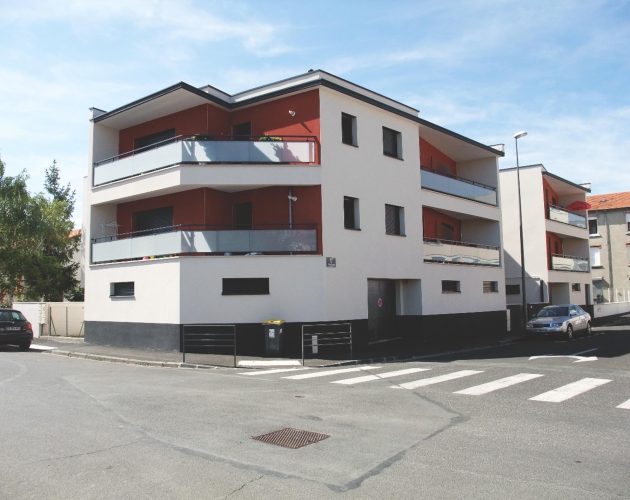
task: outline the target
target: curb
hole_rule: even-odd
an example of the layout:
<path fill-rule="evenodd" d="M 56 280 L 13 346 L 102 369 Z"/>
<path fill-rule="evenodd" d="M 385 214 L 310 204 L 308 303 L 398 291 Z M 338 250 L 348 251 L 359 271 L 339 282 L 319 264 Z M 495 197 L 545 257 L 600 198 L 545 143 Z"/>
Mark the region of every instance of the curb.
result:
<path fill-rule="evenodd" d="M 237 368 L 242 369 L 245 367 L 228 367 L 209 365 L 167 361 L 159 361 L 145 360 L 112 356 L 55 349 L 41 352 L 73 358 L 117 363 L 151 367 L 172 368 L 200 369 L 205 370 L 223 368 Z M 416 361 L 430 358 L 441 357 L 462 353 L 483 350 L 498 346 L 507 345 L 526 337 L 515 336 L 510 338 L 501 340 L 493 344 L 440 352 L 411 356 L 386 356 L 343 361 L 316 366 L 319 367 L 350 366 L 361 364 L 371 364 L 393 362 Z"/>

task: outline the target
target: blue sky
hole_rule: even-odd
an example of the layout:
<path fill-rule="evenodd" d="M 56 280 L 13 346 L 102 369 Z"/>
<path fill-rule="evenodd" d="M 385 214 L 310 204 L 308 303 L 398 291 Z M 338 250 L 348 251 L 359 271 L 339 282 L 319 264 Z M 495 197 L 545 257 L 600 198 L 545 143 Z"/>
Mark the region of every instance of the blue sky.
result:
<path fill-rule="evenodd" d="M 530 134 L 519 142 L 520 164 L 542 163 L 552 172 L 577 183 L 592 182 L 593 194 L 630 190 L 630 1 L 509 1 L 328 1 L 308 2 L 282 1 L 106 0 L 30 1 L 0 0 L 0 155 L 11 176 L 26 168 L 32 191 L 42 190 L 44 169 L 56 158 L 64 182 L 71 182 L 81 197 L 83 177 L 87 171 L 88 107 L 109 110 L 181 81 L 197 86 L 209 84 L 231 93 L 302 73 L 311 68 L 325 70 L 419 109 L 422 117 L 486 144 L 506 143 L 506 157 L 499 162 L 502 169 L 515 165 L 513 133 L 526 129 Z M 74 219 L 81 225 L 80 205 Z"/>

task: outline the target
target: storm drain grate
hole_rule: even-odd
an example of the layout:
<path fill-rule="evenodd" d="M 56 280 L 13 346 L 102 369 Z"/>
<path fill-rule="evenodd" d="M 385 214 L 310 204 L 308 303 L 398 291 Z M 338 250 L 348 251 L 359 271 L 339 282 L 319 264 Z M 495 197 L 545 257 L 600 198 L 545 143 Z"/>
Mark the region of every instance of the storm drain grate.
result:
<path fill-rule="evenodd" d="M 290 428 L 285 428 L 280 430 L 257 436 L 253 436 L 252 439 L 271 444 L 287 448 L 296 449 L 312 444 L 316 443 L 331 436 L 326 434 L 301 430 Z"/>

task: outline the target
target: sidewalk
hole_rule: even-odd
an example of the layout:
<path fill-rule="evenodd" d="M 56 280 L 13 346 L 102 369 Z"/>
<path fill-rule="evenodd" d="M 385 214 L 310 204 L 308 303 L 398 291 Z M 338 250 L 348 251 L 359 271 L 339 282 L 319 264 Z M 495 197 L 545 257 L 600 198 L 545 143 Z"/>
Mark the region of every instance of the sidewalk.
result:
<path fill-rule="evenodd" d="M 64 337 L 41 337 L 33 339 L 31 350 L 77 358 L 158 367 L 211 369 L 234 366 L 234 357 L 229 355 L 215 355 L 187 353 L 185 364 L 181 351 L 160 351 L 151 349 L 133 348 L 88 344 L 82 338 Z M 376 363 L 411 360 L 418 360 L 432 357 L 449 355 L 460 352 L 468 352 L 519 341 L 523 336 L 515 334 L 504 337 L 497 342 L 480 345 L 457 346 L 450 350 L 446 348 L 429 348 L 425 353 L 391 353 L 385 356 L 368 355 L 345 360 L 307 359 L 306 366 L 333 366 Z M 237 368 L 263 368 L 301 366 L 301 359 L 275 359 L 246 356 L 237 356 Z"/>

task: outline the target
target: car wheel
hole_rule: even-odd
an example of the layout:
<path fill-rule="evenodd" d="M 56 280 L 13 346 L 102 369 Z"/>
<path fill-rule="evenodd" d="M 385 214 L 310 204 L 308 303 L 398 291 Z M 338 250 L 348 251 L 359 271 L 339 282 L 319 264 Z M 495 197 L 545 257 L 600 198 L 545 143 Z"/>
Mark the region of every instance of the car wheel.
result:
<path fill-rule="evenodd" d="M 589 322 L 587 322 L 586 332 L 586 336 L 590 336 L 592 333 L 591 323 Z"/>
<path fill-rule="evenodd" d="M 573 329 L 572 325 L 569 324 L 567 327 L 567 329 L 566 334 L 568 339 L 572 339 L 574 338 Z"/>
<path fill-rule="evenodd" d="M 31 342 L 28 343 L 21 344 L 20 343 L 19 348 L 21 351 L 26 351 L 30 349 Z"/>

